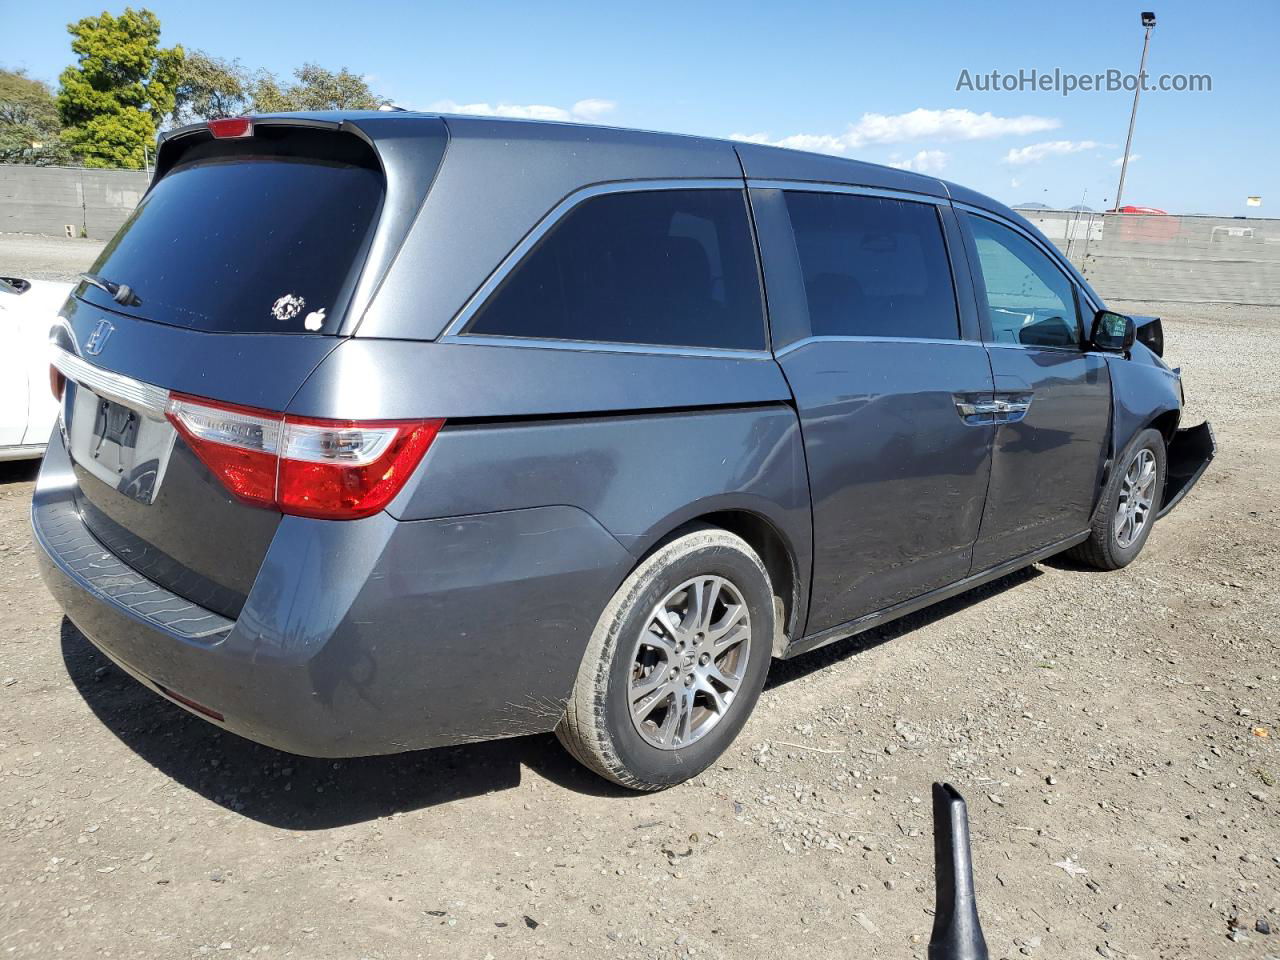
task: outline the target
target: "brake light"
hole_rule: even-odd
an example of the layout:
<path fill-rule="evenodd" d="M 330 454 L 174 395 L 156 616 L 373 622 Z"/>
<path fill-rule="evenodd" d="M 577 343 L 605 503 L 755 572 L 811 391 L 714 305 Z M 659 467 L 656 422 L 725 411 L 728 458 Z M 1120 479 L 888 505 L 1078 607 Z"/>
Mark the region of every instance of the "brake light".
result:
<path fill-rule="evenodd" d="M 166 416 L 179 430 L 195 453 L 233 495 L 247 503 L 267 507 L 275 506 L 279 442 L 283 419 L 280 415 L 232 405 L 217 404 L 172 394 L 166 409 Z"/>
<path fill-rule="evenodd" d="M 378 513 L 394 498 L 423 457 L 445 421 L 439 419 L 404 421 L 356 421 L 301 418 L 173 393 L 165 413 L 195 453 L 233 495 L 252 506 L 273 507 L 287 514 L 337 520 L 356 519 Z"/>
<path fill-rule="evenodd" d="M 61 402 L 64 396 L 66 379 L 60 370 L 51 363 L 49 370 L 50 387 L 55 400 Z"/>
<path fill-rule="evenodd" d="M 242 138 L 252 136 L 253 132 L 251 119 L 247 117 L 233 117 L 210 120 L 207 125 L 210 132 L 214 138 L 223 139 Z"/>
<path fill-rule="evenodd" d="M 277 485 L 278 502 L 285 512 L 332 519 L 366 516 L 382 509 L 396 494 L 422 458 L 444 421 L 440 420 L 362 423 L 286 418 Z"/>

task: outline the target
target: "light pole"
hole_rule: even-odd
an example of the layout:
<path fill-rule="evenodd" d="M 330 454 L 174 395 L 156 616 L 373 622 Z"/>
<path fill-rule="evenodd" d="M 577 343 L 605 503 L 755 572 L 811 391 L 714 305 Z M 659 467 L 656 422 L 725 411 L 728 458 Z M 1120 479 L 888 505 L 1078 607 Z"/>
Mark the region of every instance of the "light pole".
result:
<path fill-rule="evenodd" d="M 1154 12 L 1141 12 L 1141 22 L 1145 30 L 1141 57 L 1126 141 L 1114 210 L 1118 212 L 1121 206 L 1122 197 L 1140 96 L 1145 76 L 1145 65 L 1151 32 L 1156 24 L 1156 18 Z"/>

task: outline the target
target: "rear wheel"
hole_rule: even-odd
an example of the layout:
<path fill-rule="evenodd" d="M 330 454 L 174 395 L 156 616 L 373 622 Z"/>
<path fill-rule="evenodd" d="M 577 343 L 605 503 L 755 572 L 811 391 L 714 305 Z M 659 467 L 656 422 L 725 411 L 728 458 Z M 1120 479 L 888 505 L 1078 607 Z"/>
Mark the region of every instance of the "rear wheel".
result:
<path fill-rule="evenodd" d="M 1160 508 L 1166 477 L 1166 449 L 1163 435 L 1155 429 L 1145 429 L 1135 437 L 1119 460 L 1120 467 L 1113 471 L 1094 516 L 1089 539 L 1069 551 L 1070 556 L 1098 569 L 1113 570 L 1126 566 L 1141 552 Z"/>
<path fill-rule="evenodd" d="M 774 610 L 770 580 L 761 560 L 743 539 L 716 527 L 699 527 L 671 539 L 640 563 L 615 594 L 600 618 L 584 657 L 566 713 L 556 732 L 561 742 L 581 763 L 613 782 L 637 790 L 658 790 L 689 779 L 712 763 L 736 738 L 758 697 L 768 671 L 774 627 Z"/>

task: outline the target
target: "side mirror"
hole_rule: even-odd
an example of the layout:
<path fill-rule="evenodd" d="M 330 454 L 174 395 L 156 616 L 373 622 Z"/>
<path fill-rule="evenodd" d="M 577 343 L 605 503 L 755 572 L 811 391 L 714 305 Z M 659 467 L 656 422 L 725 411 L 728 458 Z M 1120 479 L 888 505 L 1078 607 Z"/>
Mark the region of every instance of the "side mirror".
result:
<path fill-rule="evenodd" d="M 1093 347 L 1101 351 L 1122 353 L 1128 351 L 1134 344 L 1136 337 L 1136 326 L 1131 317 L 1107 310 L 1100 310 L 1095 315 L 1090 339 Z"/>

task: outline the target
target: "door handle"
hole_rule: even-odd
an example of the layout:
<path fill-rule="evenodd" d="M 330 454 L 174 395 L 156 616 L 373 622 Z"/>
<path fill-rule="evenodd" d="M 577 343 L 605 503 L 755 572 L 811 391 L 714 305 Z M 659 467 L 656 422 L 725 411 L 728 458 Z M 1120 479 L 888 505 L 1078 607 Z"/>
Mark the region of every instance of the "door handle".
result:
<path fill-rule="evenodd" d="M 1012 394 L 989 399 L 955 398 L 955 405 L 958 413 L 965 422 L 973 425 L 1010 423 L 1022 420 L 1030 409 L 1032 398 L 1030 394 Z"/>
<path fill-rule="evenodd" d="M 995 401 L 958 401 L 955 402 L 957 409 L 961 416 L 965 418 L 984 415 L 993 415 L 999 410 Z"/>

